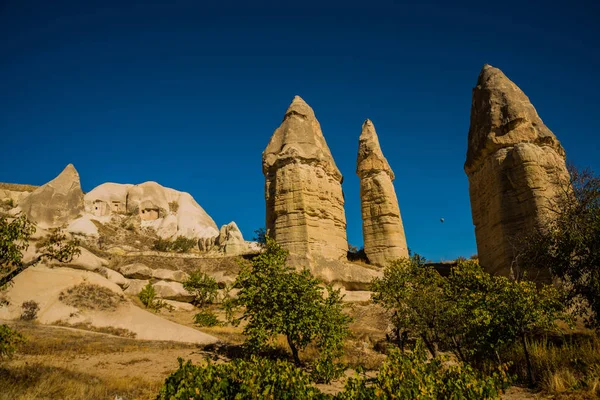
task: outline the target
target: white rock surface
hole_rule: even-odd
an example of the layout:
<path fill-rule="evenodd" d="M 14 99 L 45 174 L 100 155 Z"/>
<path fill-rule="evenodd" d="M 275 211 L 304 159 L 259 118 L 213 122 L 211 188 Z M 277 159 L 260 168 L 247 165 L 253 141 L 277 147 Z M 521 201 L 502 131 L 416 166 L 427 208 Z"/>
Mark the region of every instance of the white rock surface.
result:
<path fill-rule="evenodd" d="M 183 271 L 178 270 L 156 269 L 153 272 L 153 278 L 161 280 L 178 282 L 182 283 L 189 278 L 189 275 Z"/>
<path fill-rule="evenodd" d="M 67 230 L 69 233 L 83 235 L 93 237 L 99 237 L 98 229 L 94 223 L 90 219 L 88 216 L 83 216 L 73 221 L 68 225 Z"/>
<path fill-rule="evenodd" d="M 140 293 L 145 286 L 149 283 L 149 280 L 145 280 L 129 279 L 129 284 L 124 293 L 129 295 L 136 296 Z"/>
<path fill-rule="evenodd" d="M 144 264 L 140 263 L 134 263 L 120 267 L 120 273 L 124 276 L 131 279 L 149 279 L 153 277 L 153 270 Z"/>
<path fill-rule="evenodd" d="M 154 282 L 153 286 L 156 292 L 157 297 L 164 299 L 171 300 L 186 302 L 193 300 L 194 296 L 184 289 L 182 283 L 176 282 L 159 281 L 155 283 Z"/>

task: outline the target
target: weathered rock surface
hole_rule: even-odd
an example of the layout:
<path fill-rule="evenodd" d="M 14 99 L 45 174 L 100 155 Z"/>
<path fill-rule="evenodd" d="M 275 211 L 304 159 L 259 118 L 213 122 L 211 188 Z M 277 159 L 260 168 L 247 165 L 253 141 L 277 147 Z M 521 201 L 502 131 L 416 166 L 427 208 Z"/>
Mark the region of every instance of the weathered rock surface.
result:
<path fill-rule="evenodd" d="M 99 235 L 98 229 L 94 223 L 86 216 L 83 216 L 73 221 L 68 225 L 67 230 L 69 233 L 76 234 L 93 237 L 98 237 Z"/>
<path fill-rule="evenodd" d="M 221 227 L 219 234 L 215 241 L 215 245 L 220 247 L 225 255 L 237 255 L 246 253 L 249 249 L 245 241 L 241 232 L 235 222 L 230 222 L 230 223 Z"/>
<path fill-rule="evenodd" d="M 131 279 L 149 279 L 153 277 L 153 270 L 144 264 L 140 263 L 135 263 L 127 265 L 120 267 L 120 273 L 124 276 Z"/>
<path fill-rule="evenodd" d="M 473 94 L 467 156 L 465 171 L 469 177 L 471 206 L 480 263 L 490 273 L 509 275 L 515 266 L 514 258 L 519 238 L 544 223 L 551 215 L 548 209 L 560 188 L 568 182 L 568 174 L 565 163 L 565 151 L 553 133 L 545 126 L 527 96 L 497 68 L 485 64 L 480 74 Z"/>
<path fill-rule="evenodd" d="M 371 264 L 385 266 L 388 261 L 395 259 L 408 257 L 408 249 L 396 193 L 392 182 L 395 177 L 393 172 L 382 152 L 377 134 L 373 123 L 367 119 L 362 126 L 362 130 L 359 140 L 359 147 L 357 161 L 357 173 L 360 179 L 360 191 L 363 226 L 364 250 Z"/>
<path fill-rule="evenodd" d="M 182 283 L 190 277 L 186 272 L 178 270 L 156 269 L 153 272 L 153 278 L 162 280 L 178 282 Z"/>
<path fill-rule="evenodd" d="M 95 255 L 88 250 L 82 247 L 79 247 L 80 253 L 79 255 L 74 257 L 72 261 L 66 264 L 59 263 L 58 261 L 53 261 L 49 262 L 53 265 L 62 266 L 67 266 L 76 269 L 80 269 L 88 271 L 100 271 L 104 269 L 103 267 L 107 266 L 109 263 L 108 261 Z"/>
<path fill-rule="evenodd" d="M 296 96 L 286 112 L 282 124 L 275 131 L 262 155 L 262 167 L 266 180 L 265 188 L 266 206 L 266 227 L 272 237 L 292 254 L 299 254 L 311 258 L 314 254 L 328 259 L 342 259 L 346 257 L 348 248 L 346 232 L 346 221 L 344 209 L 344 198 L 341 185 L 343 178 L 334 161 L 313 111 L 300 97 Z"/>
<path fill-rule="evenodd" d="M 121 274 L 120 273 L 108 268 L 105 268 L 102 275 L 105 275 L 107 279 L 111 282 L 116 284 L 122 288 L 127 288 L 129 285 L 130 281 Z"/>
<path fill-rule="evenodd" d="M 19 207 L 31 221 L 35 221 L 41 228 L 57 228 L 77 218 L 84 210 L 83 199 L 84 195 L 81 189 L 79 175 L 73 165 L 69 164 L 56 178 L 38 188 L 26 197 L 19 203 Z"/>
<path fill-rule="evenodd" d="M 85 208 L 86 212 L 98 218 L 108 217 L 117 214 L 138 214 L 142 220 L 142 226 L 154 229 L 161 238 L 168 239 L 183 236 L 191 238 L 217 237 L 218 229 L 214 221 L 194 199 L 190 194 L 161 186 L 155 182 L 146 182 L 138 185 L 109 183 L 101 184 L 85 195 Z"/>
<path fill-rule="evenodd" d="M 137 296 L 142 290 L 149 282 L 149 280 L 143 280 L 131 279 L 130 281 L 129 279 L 129 284 L 124 292 L 126 294 L 130 295 Z"/>
<path fill-rule="evenodd" d="M 194 296 L 184 289 L 182 283 L 176 282 L 158 281 L 152 285 L 156 292 L 156 296 L 163 299 L 172 300 L 183 302 L 188 302 L 193 300 Z"/>

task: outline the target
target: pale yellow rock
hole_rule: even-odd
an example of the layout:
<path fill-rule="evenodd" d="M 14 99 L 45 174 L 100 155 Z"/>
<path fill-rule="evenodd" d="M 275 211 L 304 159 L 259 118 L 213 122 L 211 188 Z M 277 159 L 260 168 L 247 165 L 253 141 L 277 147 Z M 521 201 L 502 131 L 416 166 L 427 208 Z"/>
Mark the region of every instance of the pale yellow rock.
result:
<path fill-rule="evenodd" d="M 155 269 L 152 276 L 156 279 L 170 281 L 178 282 L 182 283 L 190 277 L 186 272 L 178 270 Z"/>
<path fill-rule="evenodd" d="M 79 175 L 73 165 L 69 164 L 56 178 L 49 182 L 38 188 L 22 200 L 19 204 L 19 209 L 22 210 L 29 220 L 36 222 L 42 228 L 57 228 L 77 218 L 84 210 L 84 196 L 81 188 Z"/>
<path fill-rule="evenodd" d="M 363 226 L 364 250 L 371 264 L 385 266 L 387 262 L 395 259 L 408 257 L 408 249 L 396 193 L 393 184 L 394 174 L 382 152 L 377 134 L 373 123 L 367 119 L 362 126 L 362 130 L 359 140 L 359 147 L 357 161 L 357 173 L 360 179 L 360 191 Z"/>
<path fill-rule="evenodd" d="M 184 288 L 182 284 L 178 282 L 168 281 L 159 281 L 151 285 L 154 287 L 157 297 L 164 299 L 186 302 L 193 301 L 194 296 L 186 290 Z"/>
<path fill-rule="evenodd" d="M 341 185 L 343 178 L 334 161 L 313 111 L 300 97 L 296 96 L 287 111 L 281 125 L 275 131 L 263 153 L 262 160 L 263 173 L 266 179 L 265 187 L 266 207 L 266 227 L 270 235 L 281 245 L 291 253 L 311 258 L 318 255 L 327 259 L 345 259 L 348 248 L 346 232 L 346 219 L 344 209 L 344 198 Z"/>
<path fill-rule="evenodd" d="M 142 263 L 133 263 L 120 267 L 120 273 L 124 276 L 131 279 L 148 279 L 152 278 L 154 273 L 152 269 Z"/>
<path fill-rule="evenodd" d="M 524 235 L 541 226 L 553 215 L 550 211 L 558 192 L 568 186 L 569 177 L 565 162 L 565 152 L 555 135 L 545 126 L 527 96 L 497 68 L 487 65 L 482 70 L 473 94 L 467 156 L 465 171 L 469 177 L 471 205 L 480 263 L 489 273 L 510 275 L 518 265 L 515 255 Z"/>

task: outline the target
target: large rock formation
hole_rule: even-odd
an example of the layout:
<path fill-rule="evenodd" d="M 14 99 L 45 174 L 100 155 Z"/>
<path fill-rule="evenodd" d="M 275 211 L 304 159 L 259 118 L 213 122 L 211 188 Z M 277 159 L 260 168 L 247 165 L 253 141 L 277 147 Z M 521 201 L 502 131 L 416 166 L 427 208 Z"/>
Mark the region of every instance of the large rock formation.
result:
<path fill-rule="evenodd" d="M 81 189 L 79 174 L 71 163 L 56 177 L 56 178 L 33 191 L 19 203 L 19 207 L 30 220 L 35 222 L 42 228 L 57 228 L 77 218 L 84 210 L 83 193 Z"/>
<path fill-rule="evenodd" d="M 275 131 L 262 155 L 262 167 L 266 180 L 265 188 L 266 206 L 266 227 L 271 236 L 292 254 L 299 255 L 310 258 L 321 257 L 328 259 L 342 259 L 346 257 L 348 248 L 346 232 L 346 221 L 344 209 L 344 198 L 341 186 L 343 178 L 334 161 L 313 110 L 297 95 L 286 112 L 282 123 Z"/>
<path fill-rule="evenodd" d="M 514 259 L 519 239 L 536 227 L 542 226 L 551 215 L 548 209 L 560 188 L 568 182 L 568 174 L 565 163 L 565 151 L 553 133 L 545 126 L 527 96 L 497 68 L 485 64 L 473 92 L 467 158 L 464 169 L 469 178 L 472 213 L 481 265 L 490 273 L 509 275 L 515 267 Z"/>
<path fill-rule="evenodd" d="M 360 178 L 360 191 L 363 226 L 364 248 L 366 255 L 371 263 L 380 266 L 385 266 L 386 262 L 395 259 L 408 257 L 408 251 L 404 229 L 402 222 L 396 193 L 392 182 L 395 176 L 381 150 L 377 134 L 373 123 L 367 119 L 362 126 L 362 130 L 359 140 L 359 146 L 357 162 L 357 173 Z"/>
<path fill-rule="evenodd" d="M 194 199 L 190 194 L 161 186 L 155 182 L 147 182 L 137 185 L 109 183 L 101 184 L 85 195 L 85 211 L 100 219 L 104 217 L 110 219 L 112 215 L 129 213 L 139 215 L 143 226 L 155 229 L 158 235 L 163 238 L 173 238 L 177 236 L 184 236 L 190 238 L 199 238 L 216 237 L 219 231 L 214 221 Z"/>

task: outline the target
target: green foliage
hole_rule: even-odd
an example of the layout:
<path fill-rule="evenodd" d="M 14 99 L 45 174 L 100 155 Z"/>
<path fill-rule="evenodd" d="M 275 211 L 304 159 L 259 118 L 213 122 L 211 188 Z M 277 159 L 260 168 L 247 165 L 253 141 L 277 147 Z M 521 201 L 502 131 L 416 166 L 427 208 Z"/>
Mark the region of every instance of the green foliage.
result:
<path fill-rule="evenodd" d="M 145 307 L 150 309 L 156 312 L 163 308 L 168 307 L 168 304 L 161 300 L 156 298 L 156 292 L 154 288 L 151 283 L 148 283 L 141 291 L 138 295 L 138 297 Z"/>
<path fill-rule="evenodd" d="M 214 302 L 217 296 L 218 285 L 215 279 L 204 273 L 199 271 L 195 271 L 190 274 L 188 279 L 183 282 L 183 286 L 186 290 L 194 295 L 193 303 L 197 306 L 201 308 L 208 304 L 210 304 Z"/>
<path fill-rule="evenodd" d="M 268 359 L 252 357 L 249 361 L 237 359 L 229 363 L 217 365 L 210 363 L 206 366 L 197 366 L 188 361 L 184 364 L 183 360 L 179 358 L 179 368 L 167 378 L 158 396 L 158 400 L 221 399 L 327 399 L 318 389 L 313 387 L 307 374 L 285 361 L 273 361 Z"/>
<path fill-rule="evenodd" d="M 21 303 L 23 304 L 22 305 L 22 313 L 20 317 L 21 320 L 29 321 L 33 320 L 37 318 L 37 312 L 38 312 L 40 308 L 38 303 L 32 300 Z"/>
<path fill-rule="evenodd" d="M 332 363 L 342 354 L 344 338 L 348 335 L 348 326 L 351 318 L 343 313 L 340 292 L 327 285 L 324 290 L 321 281 L 313 277 L 307 269 L 299 272 L 286 264 L 287 253 L 274 240 L 267 238 L 264 252 L 253 258 L 251 265 L 244 264 L 234 286 L 240 290 L 236 298 L 229 299 L 225 306 L 231 310 L 243 306 L 244 310 L 241 317 L 231 322 L 238 323 L 243 320 L 248 321 L 243 331 L 247 338 L 246 344 L 251 351 L 263 350 L 275 336 L 280 334 L 285 336 L 296 364 L 300 364 L 298 352 L 312 342 L 320 352 L 320 363 L 316 365 L 322 370 L 327 363 Z M 329 380 L 332 376 L 325 376 L 324 380 Z"/>
<path fill-rule="evenodd" d="M 29 246 L 29 239 L 36 229 L 35 224 L 28 220 L 24 215 L 22 215 L 10 221 L 4 216 L 0 217 L 0 272 L 6 272 L 14 266 L 22 264 L 22 254 Z"/>
<path fill-rule="evenodd" d="M 255 235 L 256 235 L 253 239 L 253 240 L 262 245 L 266 245 L 267 235 L 268 237 L 267 233 L 266 228 L 262 227 L 254 231 Z"/>
<path fill-rule="evenodd" d="M 343 392 L 339 393 L 335 398 L 341 400 L 394 399 L 498 399 L 503 390 L 508 387 L 509 379 L 506 374 L 506 366 L 500 368 L 490 376 L 484 376 L 469 366 L 461 363 L 449 364 L 442 359 L 435 358 L 428 360 L 422 341 L 419 340 L 411 353 L 405 353 L 397 349 L 392 350 L 388 357 L 379 370 L 376 378 L 369 379 L 364 377 L 349 379 Z"/>
<path fill-rule="evenodd" d="M 183 236 L 178 236 L 174 241 L 170 241 L 165 239 L 160 238 L 156 240 L 153 246 L 154 250 L 165 252 L 173 252 L 184 253 L 188 252 L 193 248 L 197 246 L 197 239 L 190 239 Z"/>
<path fill-rule="evenodd" d="M 554 328 L 556 319 L 567 319 L 564 310 L 564 296 L 556 287 L 543 285 L 538 288 L 533 282 L 526 281 L 516 282 L 505 277 L 488 275 L 475 261 L 460 261 L 446 280 L 432 268 L 424 266 L 412 259 L 396 261 L 384 270 L 384 277 L 373 282 L 374 300 L 392 312 L 392 321 L 398 337 L 416 336 L 422 338 L 432 355 L 436 358 L 438 346 L 453 351 L 460 361 L 479 365 L 491 358 L 502 364 L 498 353 L 517 341 L 521 341 L 528 360 L 526 339 L 538 330 L 548 330 Z"/>
<path fill-rule="evenodd" d="M 24 342 L 23 336 L 19 333 L 9 328 L 7 325 L 3 324 L 4 325 L 0 325 L 0 360 L 12 357 L 12 356 L 20 344 Z"/>
<path fill-rule="evenodd" d="M 543 268 L 549 268 L 552 275 L 562 281 L 569 290 L 570 298 L 570 305 L 575 306 L 580 315 L 586 316 L 589 326 L 600 329 L 600 250 L 600 182 L 600 178 L 589 170 L 579 171 L 570 165 L 570 182 L 565 184 L 556 203 L 549 208 L 551 221 L 541 229 L 520 241 L 524 245 L 518 258 L 518 266 L 531 273 L 536 272 Z"/>
<path fill-rule="evenodd" d="M 212 311 L 208 310 L 203 310 L 194 315 L 194 322 L 201 327 L 209 327 L 221 325 L 216 315 Z"/>

